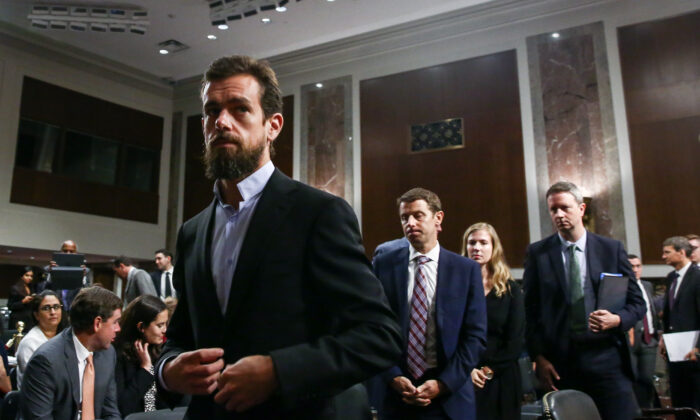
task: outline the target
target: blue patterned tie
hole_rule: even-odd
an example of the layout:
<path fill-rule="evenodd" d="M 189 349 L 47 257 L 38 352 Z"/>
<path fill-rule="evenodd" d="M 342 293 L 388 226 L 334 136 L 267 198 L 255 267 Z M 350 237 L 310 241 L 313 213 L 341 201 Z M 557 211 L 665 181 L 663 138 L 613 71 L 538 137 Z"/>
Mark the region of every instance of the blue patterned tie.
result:
<path fill-rule="evenodd" d="M 425 372 L 427 368 L 427 363 L 425 353 L 427 323 L 429 311 L 429 304 L 426 291 L 427 281 L 422 266 L 431 259 L 424 256 L 418 256 L 414 261 L 416 262 L 414 288 L 412 296 L 408 339 L 407 356 L 407 364 L 409 372 L 415 379 L 420 378 Z"/>

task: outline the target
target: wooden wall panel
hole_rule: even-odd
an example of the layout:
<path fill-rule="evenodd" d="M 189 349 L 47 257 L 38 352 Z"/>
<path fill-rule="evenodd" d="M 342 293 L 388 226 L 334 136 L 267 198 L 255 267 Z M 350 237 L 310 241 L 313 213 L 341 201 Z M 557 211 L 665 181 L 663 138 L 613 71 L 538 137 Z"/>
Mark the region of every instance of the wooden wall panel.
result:
<path fill-rule="evenodd" d="M 402 236 L 395 199 L 411 187 L 421 186 L 436 192 L 442 200 L 445 216 L 440 242 L 448 249 L 459 253 L 462 234 L 470 224 L 481 221 L 492 223 L 501 237 L 509 263 L 515 267 L 521 267 L 529 239 L 518 81 L 515 50 L 490 55 L 360 82 L 362 161 L 362 220 L 365 246 L 369 255 L 379 243 Z M 409 125 L 445 120 L 449 118 L 464 118 L 465 148 L 414 154 L 408 153 Z"/>
<path fill-rule="evenodd" d="M 204 139 L 202 130 L 201 115 L 197 114 L 187 117 L 185 172 L 183 222 L 189 219 L 204 209 L 213 200 L 213 182 L 206 178 L 203 164 L 201 160 L 203 152 L 203 145 Z M 283 111 L 284 121 L 283 130 L 275 141 L 275 149 L 276 153 L 273 162 L 282 172 L 291 177 L 293 168 L 294 98 L 292 94 L 283 98 Z"/>
<path fill-rule="evenodd" d="M 16 203 L 69 211 L 150 223 L 158 224 L 158 193 L 143 192 L 116 186 L 109 186 L 80 180 L 65 176 L 48 173 L 20 167 L 14 167 L 10 201 Z"/>
<path fill-rule="evenodd" d="M 700 202 L 697 183 L 700 178 L 700 140 L 700 31 L 700 11 L 678 17 L 619 28 L 618 34 L 629 134 L 642 257 L 645 263 L 663 263 L 660 257 L 663 239 L 671 236 L 700 232 Z"/>
<path fill-rule="evenodd" d="M 160 151 L 162 144 L 164 122 L 162 117 L 119 105 L 25 76 L 23 83 L 22 96 L 20 113 L 21 117 L 51 124 L 145 148 Z"/>

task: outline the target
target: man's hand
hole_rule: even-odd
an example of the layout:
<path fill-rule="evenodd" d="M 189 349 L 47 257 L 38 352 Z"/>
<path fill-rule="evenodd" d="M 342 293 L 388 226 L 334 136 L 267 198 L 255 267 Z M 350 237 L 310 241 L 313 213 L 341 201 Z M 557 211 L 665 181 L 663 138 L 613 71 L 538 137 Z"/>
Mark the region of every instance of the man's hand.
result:
<path fill-rule="evenodd" d="M 444 392 L 446 388 L 442 382 L 438 380 L 428 380 L 416 389 L 417 393 L 416 397 L 420 399 L 424 399 L 433 400 Z"/>
<path fill-rule="evenodd" d="M 659 351 L 662 357 L 667 361 L 668 361 L 668 356 L 666 350 L 665 345 L 662 334 L 660 334 L 659 343 Z"/>
<path fill-rule="evenodd" d="M 403 376 L 396 376 L 389 385 L 398 393 L 401 394 L 403 402 L 407 404 L 421 406 L 425 406 L 430 403 L 430 399 L 418 398 L 417 395 L 418 392 L 416 387 L 412 383 L 409 379 Z"/>
<path fill-rule="evenodd" d="M 276 375 L 274 364 L 270 356 L 255 355 L 242 358 L 232 365 L 228 365 L 219 378 L 218 383 L 219 392 L 213 397 L 216 403 L 224 405 L 227 410 L 241 412 L 266 401 L 279 386 Z"/>
<path fill-rule="evenodd" d="M 540 355 L 536 359 L 536 374 L 539 380 L 545 388 L 545 391 L 549 391 L 551 390 L 558 391 L 554 384 L 554 380 L 561 380 L 557 372 L 554 367 L 547 359 Z"/>
<path fill-rule="evenodd" d="M 616 327 L 620 325 L 620 317 L 606 310 L 596 310 L 590 314 L 589 319 L 589 328 L 592 332 L 596 333 L 608 330 Z"/>
<path fill-rule="evenodd" d="M 34 298 L 32 295 L 27 295 L 22 299 L 21 303 L 24 304 L 30 303 Z"/>
<path fill-rule="evenodd" d="M 220 348 L 207 348 L 188 352 L 182 353 L 164 365 L 162 374 L 165 385 L 169 390 L 180 394 L 203 395 L 211 394 L 217 387 L 217 380 L 224 365 L 223 357 L 224 351 Z"/>
<path fill-rule="evenodd" d="M 699 359 L 698 360 L 699 349 L 697 348 L 693 348 L 689 353 L 685 355 L 684 359 L 689 361 L 693 361 L 697 362 Z"/>

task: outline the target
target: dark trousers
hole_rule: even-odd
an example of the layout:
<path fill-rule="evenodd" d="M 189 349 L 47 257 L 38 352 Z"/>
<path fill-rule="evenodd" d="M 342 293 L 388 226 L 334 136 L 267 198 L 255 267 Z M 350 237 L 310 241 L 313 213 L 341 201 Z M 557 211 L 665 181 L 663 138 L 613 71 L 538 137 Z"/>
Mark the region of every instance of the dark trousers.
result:
<path fill-rule="evenodd" d="M 649 408 L 653 407 L 654 395 L 654 381 L 653 377 L 656 364 L 656 360 L 658 348 L 658 341 L 652 340 L 649 345 L 642 344 L 635 347 L 632 353 L 632 361 L 637 370 L 637 376 L 634 382 L 634 391 L 640 407 L 645 408 Z"/>
<path fill-rule="evenodd" d="M 589 395 L 594 401 L 603 420 L 632 420 L 637 415 L 639 408 L 634 394 L 632 381 L 623 371 L 620 352 L 616 346 L 607 340 L 579 343 L 571 342 L 569 356 L 569 367 L 566 376 L 562 375 L 559 389 L 576 389 Z"/>
<path fill-rule="evenodd" d="M 685 362 L 677 362 L 669 363 L 669 372 L 671 399 L 674 407 L 691 407 L 700 410 L 700 362 L 683 361 Z"/>

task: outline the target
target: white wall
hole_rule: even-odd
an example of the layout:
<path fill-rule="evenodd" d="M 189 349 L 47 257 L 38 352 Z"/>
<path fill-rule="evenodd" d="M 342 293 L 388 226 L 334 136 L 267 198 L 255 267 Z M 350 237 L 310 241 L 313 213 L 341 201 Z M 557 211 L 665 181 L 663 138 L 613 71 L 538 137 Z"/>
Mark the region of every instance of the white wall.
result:
<path fill-rule="evenodd" d="M 167 197 L 171 130 L 172 100 L 172 89 L 166 86 L 157 86 L 157 82 L 126 76 L 119 71 L 91 62 L 58 55 L 55 51 L 38 49 L 34 46 L 23 48 L 23 43 L 0 34 L 0 51 L 0 149 L 0 242 L 4 245 L 45 249 L 57 249 L 64 240 L 72 239 L 77 242 L 80 252 L 113 255 L 125 255 L 138 258 L 151 258 L 154 250 L 165 245 Z M 164 121 L 160 171 L 158 224 L 152 224 L 10 203 L 10 196 L 18 127 L 22 80 L 24 75 L 121 105 L 153 114 L 162 117 Z M 54 104 L 57 108 L 63 104 Z"/>

